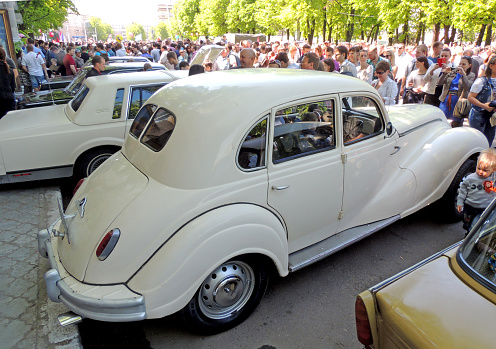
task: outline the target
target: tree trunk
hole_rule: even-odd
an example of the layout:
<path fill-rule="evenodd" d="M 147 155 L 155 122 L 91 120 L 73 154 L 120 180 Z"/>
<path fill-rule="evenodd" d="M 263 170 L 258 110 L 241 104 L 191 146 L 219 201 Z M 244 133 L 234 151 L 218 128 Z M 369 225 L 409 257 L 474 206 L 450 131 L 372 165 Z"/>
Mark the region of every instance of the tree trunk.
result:
<path fill-rule="evenodd" d="M 300 25 L 300 21 L 298 17 L 297 22 L 296 37 L 297 37 L 296 40 L 299 41 L 300 41 L 301 36 Z"/>
<path fill-rule="evenodd" d="M 492 24 L 488 24 L 490 25 L 487 25 L 487 29 L 486 36 L 485 44 L 486 46 L 490 46 L 491 45 L 492 35 Z"/>
<path fill-rule="evenodd" d="M 451 30 L 450 43 L 453 43 L 455 40 L 455 38 L 457 30 L 455 27 L 452 27 Z"/>
<path fill-rule="evenodd" d="M 314 35 L 315 27 L 315 19 L 312 20 L 312 24 L 310 26 L 310 22 L 307 18 L 307 25 L 308 41 L 309 45 L 312 45 Z"/>
<path fill-rule="evenodd" d="M 332 26 L 330 22 L 329 25 L 329 30 L 328 34 L 327 41 L 332 42 Z"/>
<path fill-rule="evenodd" d="M 367 42 L 371 41 L 373 34 L 375 27 L 376 29 L 377 24 L 373 26 L 370 31 L 367 37 Z"/>
<path fill-rule="evenodd" d="M 322 14 L 324 15 L 323 18 L 324 18 L 323 23 L 323 32 L 322 30 L 323 37 L 324 42 L 325 40 L 325 39 L 327 31 L 327 14 L 326 7 L 324 7 L 323 10 L 324 13 Z"/>
<path fill-rule="evenodd" d="M 476 46 L 480 46 L 481 45 L 485 30 L 486 30 L 486 25 L 484 24 L 482 25 L 481 26 L 481 27 L 478 37 L 476 41 Z"/>
<path fill-rule="evenodd" d="M 426 28 L 425 24 L 423 24 L 422 29 L 422 42 L 425 43 L 425 34 Z"/>
<path fill-rule="evenodd" d="M 395 37 L 395 42 L 398 43 L 399 41 L 399 28 L 397 27 L 395 31 L 396 39 Z"/>
<path fill-rule="evenodd" d="M 353 36 L 354 30 L 354 18 L 355 10 L 356 9 L 352 8 L 350 14 L 350 16 L 348 16 L 348 21 L 349 21 L 347 30 L 346 35 L 346 42 L 351 42 Z M 351 24 L 350 22 L 351 20 Z"/>
<path fill-rule="evenodd" d="M 421 28 L 420 26 L 417 32 L 416 41 L 415 40 L 416 44 L 417 45 L 418 45 L 421 39 Z"/>
<path fill-rule="evenodd" d="M 433 32 L 434 32 L 433 41 L 435 42 L 439 41 L 440 31 L 440 25 L 441 24 L 437 23 L 434 25 Z"/>
<path fill-rule="evenodd" d="M 290 31 L 291 30 L 287 29 L 287 40 L 289 43 L 290 35 Z"/>
<path fill-rule="evenodd" d="M 450 44 L 449 30 L 451 26 L 449 25 L 444 25 L 444 43 L 448 45 Z"/>
<path fill-rule="evenodd" d="M 375 35 L 374 41 L 377 42 L 379 34 L 380 27 L 381 26 L 377 25 L 377 29 Z"/>
<path fill-rule="evenodd" d="M 408 34 L 409 30 L 408 21 L 403 24 L 403 33 L 404 37 L 403 42 L 406 46 L 408 42 Z"/>
<path fill-rule="evenodd" d="M 361 35 L 360 36 L 362 41 L 365 40 L 365 36 L 363 28 L 361 31 Z"/>

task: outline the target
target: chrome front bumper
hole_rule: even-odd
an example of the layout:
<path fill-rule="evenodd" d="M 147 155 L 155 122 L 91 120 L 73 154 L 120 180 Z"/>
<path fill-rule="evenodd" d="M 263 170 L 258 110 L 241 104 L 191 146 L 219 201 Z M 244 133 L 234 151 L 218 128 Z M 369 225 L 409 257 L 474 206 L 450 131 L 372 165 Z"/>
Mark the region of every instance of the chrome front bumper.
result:
<path fill-rule="evenodd" d="M 38 232 L 38 245 L 39 253 L 44 257 L 49 259 L 51 268 L 45 273 L 44 277 L 47 289 L 48 298 L 54 302 L 61 302 L 71 310 L 84 318 L 89 318 L 102 321 L 115 322 L 122 322 L 137 321 L 146 319 L 146 314 L 145 301 L 143 296 L 133 292 L 124 285 L 105 285 L 99 286 L 85 284 L 75 279 L 63 270 L 63 266 L 57 262 L 51 239 L 57 239 L 49 234 L 55 223 L 48 229 L 42 230 Z M 121 298 L 111 298 L 116 294 L 120 294 Z"/>

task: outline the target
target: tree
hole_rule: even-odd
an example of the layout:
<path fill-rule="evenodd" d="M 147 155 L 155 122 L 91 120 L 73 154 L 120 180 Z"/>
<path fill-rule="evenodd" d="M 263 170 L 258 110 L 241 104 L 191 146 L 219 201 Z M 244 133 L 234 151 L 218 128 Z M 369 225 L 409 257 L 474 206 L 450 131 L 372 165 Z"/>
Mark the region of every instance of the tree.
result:
<path fill-rule="evenodd" d="M 163 40 L 167 39 L 169 36 L 167 29 L 167 25 L 163 22 L 160 22 L 155 28 L 155 38 L 159 37 Z"/>
<path fill-rule="evenodd" d="M 22 15 L 23 23 L 19 25 L 19 30 L 27 32 L 36 32 L 40 29 L 44 31 L 61 27 L 66 18 L 69 11 L 79 14 L 72 0 L 28 0 L 26 1 L 21 1 L 17 2 L 20 14 Z"/>
<path fill-rule="evenodd" d="M 126 26 L 126 29 L 127 39 L 131 41 L 135 41 L 136 40 L 136 36 L 140 34 L 142 35 L 142 40 L 146 40 L 146 33 L 142 25 L 137 23 L 133 23 L 130 25 Z"/>
<path fill-rule="evenodd" d="M 91 27 L 88 31 L 88 34 L 94 35 L 95 33 L 97 36 L 97 40 L 106 41 L 109 36 L 109 35 L 113 33 L 111 25 L 103 22 L 100 18 L 95 17 L 91 17 L 89 21 Z"/>
<path fill-rule="evenodd" d="M 195 17 L 200 13 L 199 6 L 200 0 L 181 0 L 176 2 L 174 6 L 174 16 L 171 20 L 168 26 L 169 33 L 173 36 L 177 35 L 184 36 L 188 36 L 193 33 L 195 33 L 199 30 L 195 24 Z"/>

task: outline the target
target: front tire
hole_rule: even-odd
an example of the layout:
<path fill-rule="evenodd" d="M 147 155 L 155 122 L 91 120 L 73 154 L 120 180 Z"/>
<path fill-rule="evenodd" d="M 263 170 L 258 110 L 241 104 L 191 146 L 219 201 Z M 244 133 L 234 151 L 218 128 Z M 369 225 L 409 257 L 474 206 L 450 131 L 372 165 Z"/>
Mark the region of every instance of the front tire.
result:
<path fill-rule="evenodd" d="M 458 192 L 460 185 L 465 178 L 470 174 L 475 172 L 476 166 L 476 162 L 468 158 L 460 167 L 446 192 L 443 196 L 438 202 L 438 208 L 442 215 L 446 220 L 450 222 L 454 222 L 459 221 L 463 217 L 463 213 L 458 212 L 456 203 Z"/>
<path fill-rule="evenodd" d="M 191 300 L 181 311 L 183 319 L 193 332 L 201 334 L 215 334 L 234 327 L 243 321 L 255 310 L 265 293 L 268 282 L 268 275 L 262 263 L 253 257 L 237 257 L 218 266 L 208 275 Z"/>

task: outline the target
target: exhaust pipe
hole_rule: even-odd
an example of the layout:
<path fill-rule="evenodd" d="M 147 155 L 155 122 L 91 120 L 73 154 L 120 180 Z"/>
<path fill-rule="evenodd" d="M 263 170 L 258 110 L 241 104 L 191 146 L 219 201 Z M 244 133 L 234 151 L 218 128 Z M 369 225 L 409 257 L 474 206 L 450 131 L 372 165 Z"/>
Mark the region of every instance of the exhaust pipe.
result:
<path fill-rule="evenodd" d="M 58 321 L 60 326 L 64 327 L 76 324 L 81 322 L 83 318 L 79 315 L 78 315 L 73 312 L 68 312 L 58 316 Z"/>

